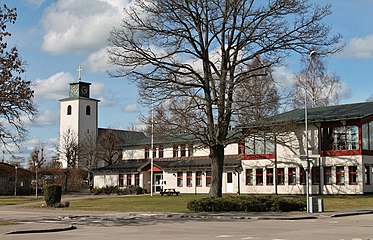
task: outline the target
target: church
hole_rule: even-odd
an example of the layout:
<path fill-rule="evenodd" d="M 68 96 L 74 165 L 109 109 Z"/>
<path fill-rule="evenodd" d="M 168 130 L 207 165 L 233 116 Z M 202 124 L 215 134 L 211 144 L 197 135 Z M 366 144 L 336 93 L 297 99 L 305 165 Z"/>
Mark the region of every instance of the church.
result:
<path fill-rule="evenodd" d="M 240 194 L 306 194 L 307 190 L 312 194 L 363 194 L 373 192 L 373 102 L 358 103 L 314 108 L 310 108 L 306 119 L 303 109 L 298 109 L 276 115 L 260 123 L 254 124 L 235 130 L 240 132 L 236 142 L 226 146 L 223 179 L 223 193 Z M 117 186 L 124 189 L 129 186 L 140 186 L 147 192 L 158 193 L 165 189 L 173 189 L 181 193 L 208 193 L 211 182 L 211 169 L 208 149 L 197 140 L 181 138 L 163 139 L 154 139 L 153 149 L 151 149 L 151 138 L 143 133 L 115 129 L 126 139 L 120 144 L 121 160 L 114 164 L 98 167 L 94 171 L 94 187 Z M 81 81 L 70 84 L 69 98 L 60 99 L 60 142 L 64 133 L 75 132 L 79 143 L 88 133 L 97 136 L 106 129 L 98 128 L 99 100 L 90 97 L 90 83 Z M 67 167 L 66 159 L 60 158 L 63 167 Z M 260 133 L 254 129 L 262 129 Z"/>

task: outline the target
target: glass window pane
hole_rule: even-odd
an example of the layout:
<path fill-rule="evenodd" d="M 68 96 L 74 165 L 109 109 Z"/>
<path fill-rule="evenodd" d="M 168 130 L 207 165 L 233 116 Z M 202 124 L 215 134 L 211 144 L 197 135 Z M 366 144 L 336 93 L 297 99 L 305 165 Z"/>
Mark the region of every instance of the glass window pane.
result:
<path fill-rule="evenodd" d="M 260 137 L 256 137 L 255 140 L 255 154 L 263 154 L 265 153 L 264 148 L 264 138 Z"/>
<path fill-rule="evenodd" d="M 359 148 L 358 139 L 358 127 L 356 126 L 347 126 L 346 129 L 346 150 L 358 150 Z"/>
<path fill-rule="evenodd" d="M 345 128 L 343 127 L 338 127 L 334 128 L 334 150 L 345 150 L 346 148 L 345 144 L 346 142 L 346 135 Z"/>
<path fill-rule="evenodd" d="M 268 185 L 272 185 L 274 184 L 273 177 L 273 168 L 267 168 L 266 171 L 266 184 Z"/>
<path fill-rule="evenodd" d="M 272 136 L 268 136 L 266 137 L 265 148 L 265 153 L 268 154 L 273 154 L 275 151 L 274 137 Z"/>
<path fill-rule="evenodd" d="M 373 138 L 372 140 L 373 136 L 373 122 L 369 122 L 369 140 L 370 138 L 369 143 L 369 149 L 372 150 L 373 150 Z"/>
<path fill-rule="evenodd" d="M 367 123 L 368 124 L 363 124 L 362 127 L 362 146 L 363 150 L 369 150 L 369 124 Z"/>
<path fill-rule="evenodd" d="M 251 137 L 246 137 L 245 140 L 245 154 L 248 155 L 253 155 L 254 153 L 254 138 L 250 136 Z"/>

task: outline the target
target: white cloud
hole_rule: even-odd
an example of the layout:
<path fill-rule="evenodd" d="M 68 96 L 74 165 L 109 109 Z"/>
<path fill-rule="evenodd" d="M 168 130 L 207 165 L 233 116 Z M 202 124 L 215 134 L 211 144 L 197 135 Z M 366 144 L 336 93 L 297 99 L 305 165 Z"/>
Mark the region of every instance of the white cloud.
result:
<path fill-rule="evenodd" d="M 358 38 L 352 38 L 346 47 L 342 54 L 342 55 L 355 57 L 356 58 L 370 59 L 373 58 L 373 34 L 364 37 Z"/>
<path fill-rule="evenodd" d="M 108 63 L 108 55 L 107 48 L 105 47 L 89 55 L 87 59 L 84 63 L 83 65 L 87 67 L 89 71 L 94 72 L 92 73 L 99 72 L 105 72 L 109 70 L 113 70 L 115 67 L 112 65 Z"/>
<path fill-rule="evenodd" d="M 35 80 L 35 84 L 34 88 L 35 94 L 35 100 L 52 100 L 56 101 L 56 100 L 64 98 L 68 96 L 67 91 L 68 93 L 68 89 L 69 83 L 70 83 L 74 81 L 74 77 L 70 74 L 65 72 L 59 72 L 46 79 L 39 79 Z"/>
<path fill-rule="evenodd" d="M 56 54 L 70 52 L 85 52 L 100 49 L 107 45 L 107 39 L 112 28 L 120 23 L 122 12 L 127 3 L 126 1 L 114 0 L 58 0 L 47 8 L 44 13 L 42 20 L 42 24 L 45 32 L 42 47 L 45 51 Z"/>
<path fill-rule="evenodd" d="M 287 67 L 281 66 L 282 67 L 277 67 L 273 68 L 273 72 L 272 74 L 275 81 L 279 86 L 281 88 L 286 88 L 292 86 L 294 82 L 294 73 L 290 71 Z"/>
<path fill-rule="evenodd" d="M 137 104 L 131 104 L 124 106 L 122 110 L 122 111 L 127 113 L 128 112 L 134 112 L 138 111 L 138 109 Z"/>
<path fill-rule="evenodd" d="M 24 124 L 35 127 L 44 127 L 50 125 L 54 125 L 58 123 L 59 121 L 59 112 L 55 110 L 53 110 L 47 109 L 42 112 L 37 114 L 33 116 L 31 120 L 26 116 L 22 116 L 21 118 L 21 122 Z"/>

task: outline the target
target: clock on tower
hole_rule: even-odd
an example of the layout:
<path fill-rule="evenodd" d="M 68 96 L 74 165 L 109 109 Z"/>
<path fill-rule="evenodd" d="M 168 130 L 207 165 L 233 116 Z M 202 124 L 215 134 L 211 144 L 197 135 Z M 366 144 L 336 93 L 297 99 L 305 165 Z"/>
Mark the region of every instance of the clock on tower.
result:
<path fill-rule="evenodd" d="M 82 97 L 87 98 L 91 97 L 89 96 L 90 90 L 90 83 L 84 82 L 78 82 L 74 83 L 71 83 L 70 86 L 70 98 L 77 98 Z"/>

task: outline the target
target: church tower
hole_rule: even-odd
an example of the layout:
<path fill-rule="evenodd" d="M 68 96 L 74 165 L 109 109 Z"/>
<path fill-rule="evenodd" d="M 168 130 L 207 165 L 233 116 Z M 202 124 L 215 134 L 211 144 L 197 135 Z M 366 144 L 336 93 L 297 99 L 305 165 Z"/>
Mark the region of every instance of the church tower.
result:
<path fill-rule="evenodd" d="M 70 83 L 69 96 L 70 97 L 60 100 L 60 160 L 63 168 L 70 167 L 66 158 L 66 153 L 69 146 L 75 141 L 75 146 L 79 146 L 85 139 L 90 138 L 91 141 L 97 139 L 98 125 L 98 100 L 90 98 L 90 87 L 91 83 L 80 81 L 80 66 L 78 70 L 79 73 L 78 82 Z M 79 158 L 79 154 L 77 154 L 77 161 L 75 167 L 79 167 L 83 165 L 83 159 Z"/>

